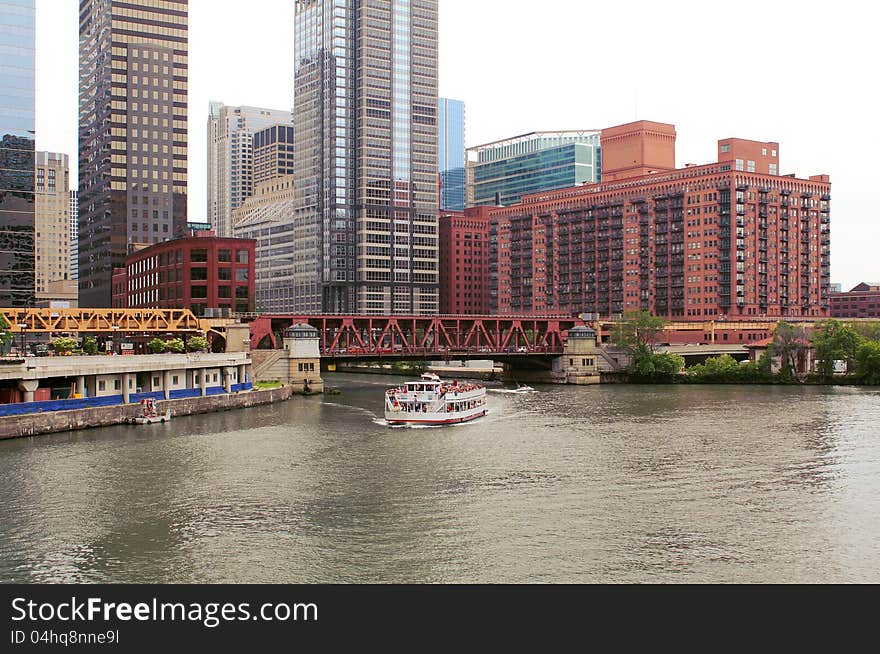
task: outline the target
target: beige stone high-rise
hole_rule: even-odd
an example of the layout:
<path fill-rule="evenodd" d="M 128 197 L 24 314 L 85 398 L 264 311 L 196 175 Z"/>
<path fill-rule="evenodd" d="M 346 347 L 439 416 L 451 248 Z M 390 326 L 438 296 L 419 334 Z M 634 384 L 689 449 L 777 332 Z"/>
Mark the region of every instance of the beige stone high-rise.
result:
<path fill-rule="evenodd" d="M 295 275 L 292 311 L 371 314 L 432 314 L 438 311 L 438 245 L 437 0 L 297 0 L 295 15 L 295 65 L 294 92 L 295 174 L 299 192 L 295 220 L 303 235 L 294 242 Z"/>
<path fill-rule="evenodd" d="M 260 181 L 256 174 L 254 144 L 254 133 L 275 125 L 292 126 L 292 115 L 290 111 L 244 106 L 229 106 L 219 102 L 210 102 L 207 128 L 208 150 L 208 192 L 207 219 L 218 237 L 231 237 L 233 232 L 232 212 L 244 204 L 245 200 L 253 195 L 255 184 Z"/>
<path fill-rule="evenodd" d="M 71 301 L 75 307 L 77 292 L 76 282 L 72 279 L 70 265 L 71 233 L 70 218 L 69 155 L 40 151 L 36 153 L 35 182 L 36 199 L 35 222 L 35 296 L 36 306 L 42 306 L 53 300 Z"/>
<path fill-rule="evenodd" d="M 129 250 L 141 244 L 152 244 L 184 235 L 187 226 L 188 56 L 188 0 L 80 0 L 79 159 L 79 271 L 80 305 L 87 307 L 111 307 L 111 282 L 113 269 L 121 267 Z"/>

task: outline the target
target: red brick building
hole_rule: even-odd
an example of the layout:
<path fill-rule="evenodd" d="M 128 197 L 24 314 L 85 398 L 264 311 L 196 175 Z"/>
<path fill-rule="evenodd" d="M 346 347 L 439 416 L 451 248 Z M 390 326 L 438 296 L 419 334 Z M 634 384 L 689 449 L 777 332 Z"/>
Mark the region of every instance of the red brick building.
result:
<path fill-rule="evenodd" d="M 830 312 L 832 318 L 880 318 L 880 283 L 861 283 L 848 292 L 830 294 Z"/>
<path fill-rule="evenodd" d="M 253 312 L 255 308 L 255 241 L 251 239 L 219 238 L 208 232 L 199 232 L 195 236 L 159 243 L 132 253 L 126 259 L 124 268 L 113 270 L 113 308 L 189 308 L 198 316 L 209 314 L 220 315 L 231 312 Z"/>
<path fill-rule="evenodd" d="M 675 127 L 641 121 L 603 131 L 603 182 L 527 196 L 518 205 L 490 209 L 491 234 L 498 247 L 491 264 L 497 265 L 497 279 L 491 278 L 491 312 L 503 314 L 594 314 L 608 318 L 636 308 L 677 320 L 729 319 L 759 317 L 820 317 L 828 315 L 830 276 L 830 181 L 826 174 L 803 179 L 778 175 L 779 145 L 733 138 L 718 141 L 718 163 L 673 169 Z"/>
<path fill-rule="evenodd" d="M 490 207 L 474 207 L 461 212 L 442 211 L 439 218 L 440 286 L 440 314 L 471 314 L 488 315 L 490 305 L 489 299 L 490 253 L 489 214 Z"/>

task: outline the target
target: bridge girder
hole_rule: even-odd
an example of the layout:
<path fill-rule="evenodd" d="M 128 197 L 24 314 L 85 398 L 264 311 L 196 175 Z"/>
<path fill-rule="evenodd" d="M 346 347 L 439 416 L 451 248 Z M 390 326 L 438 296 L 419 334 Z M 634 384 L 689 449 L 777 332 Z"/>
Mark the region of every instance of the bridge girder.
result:
<path fill-rule="evenodd" d="M 12 332 L 47 333 L 70 332 L 155 332 L 159 333 L 176 332 L 196 332 L 204 329 L 199 319 L 188 309 L 97 309 L 89 308 L 75 309 L 35 308 L 0 308 L 0 313 L 10 326 L 8 330 Z"/>

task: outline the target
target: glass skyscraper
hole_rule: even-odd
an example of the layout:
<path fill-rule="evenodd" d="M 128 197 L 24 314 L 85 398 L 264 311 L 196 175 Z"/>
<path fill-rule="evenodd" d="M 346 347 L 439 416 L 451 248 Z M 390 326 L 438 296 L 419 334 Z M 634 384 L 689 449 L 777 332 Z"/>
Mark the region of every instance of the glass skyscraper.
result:
<path fill-rule="evenodd" d="M 297 194 L 293 254 L 295 265 L 292 311 L 313 313 L 430 314 L 438 310 L 437 0 L 297 0 L 295 15 L 294 129 Z"/>
<path fill-rule="evenodd" d="M 468 149 L 467 176 L 467 206 L 515 204 L 528 194 L 601 181 L 601 148 L 599 131 L 566 131 L 562 132 L 537 132 Z"/>
<path fill-rule="evenodd" d="M 463 211 L 466 205 L 466 185 L 465 164 L 466 160 L 465 143 L 465 107 L 462 101 L 444 98 L 439 98 L 438 103 L 439 162 L 440 184 L 440 206 L 441 210 Z"/>
<path fill-rule="evenodd" d="M 79 265 L 80 307 L 110 307 L 112 302 L 112 269 L 121 268 L 131 247 L 152 244 L 185 235 L 187 227 L 188 69 L 188 0 L 80 0 L 79 91 Z"/>
<path fill-rule="evenodd" d="M 35 145 L 34 141 L 35 123 L 35 11 L 34 0 L 0 0 L 0 307 L 22 307 L 33 306 L 35 289 Z"/>

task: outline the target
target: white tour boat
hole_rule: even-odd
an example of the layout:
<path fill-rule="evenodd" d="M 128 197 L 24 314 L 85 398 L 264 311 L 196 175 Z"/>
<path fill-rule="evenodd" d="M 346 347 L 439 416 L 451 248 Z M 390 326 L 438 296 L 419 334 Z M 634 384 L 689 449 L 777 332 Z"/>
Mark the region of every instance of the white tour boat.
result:
<path fill-rule="evenodd" d="M 486 388 L 480 384 L 443 381 L 434 373 L 424 373 L 418 381 L 407 382 L 404 386 L 387 390 L 385 396 L 385 419 L 389 424 L 440 425 L 466 422 L 485 415 L 486 411 Z"/>

